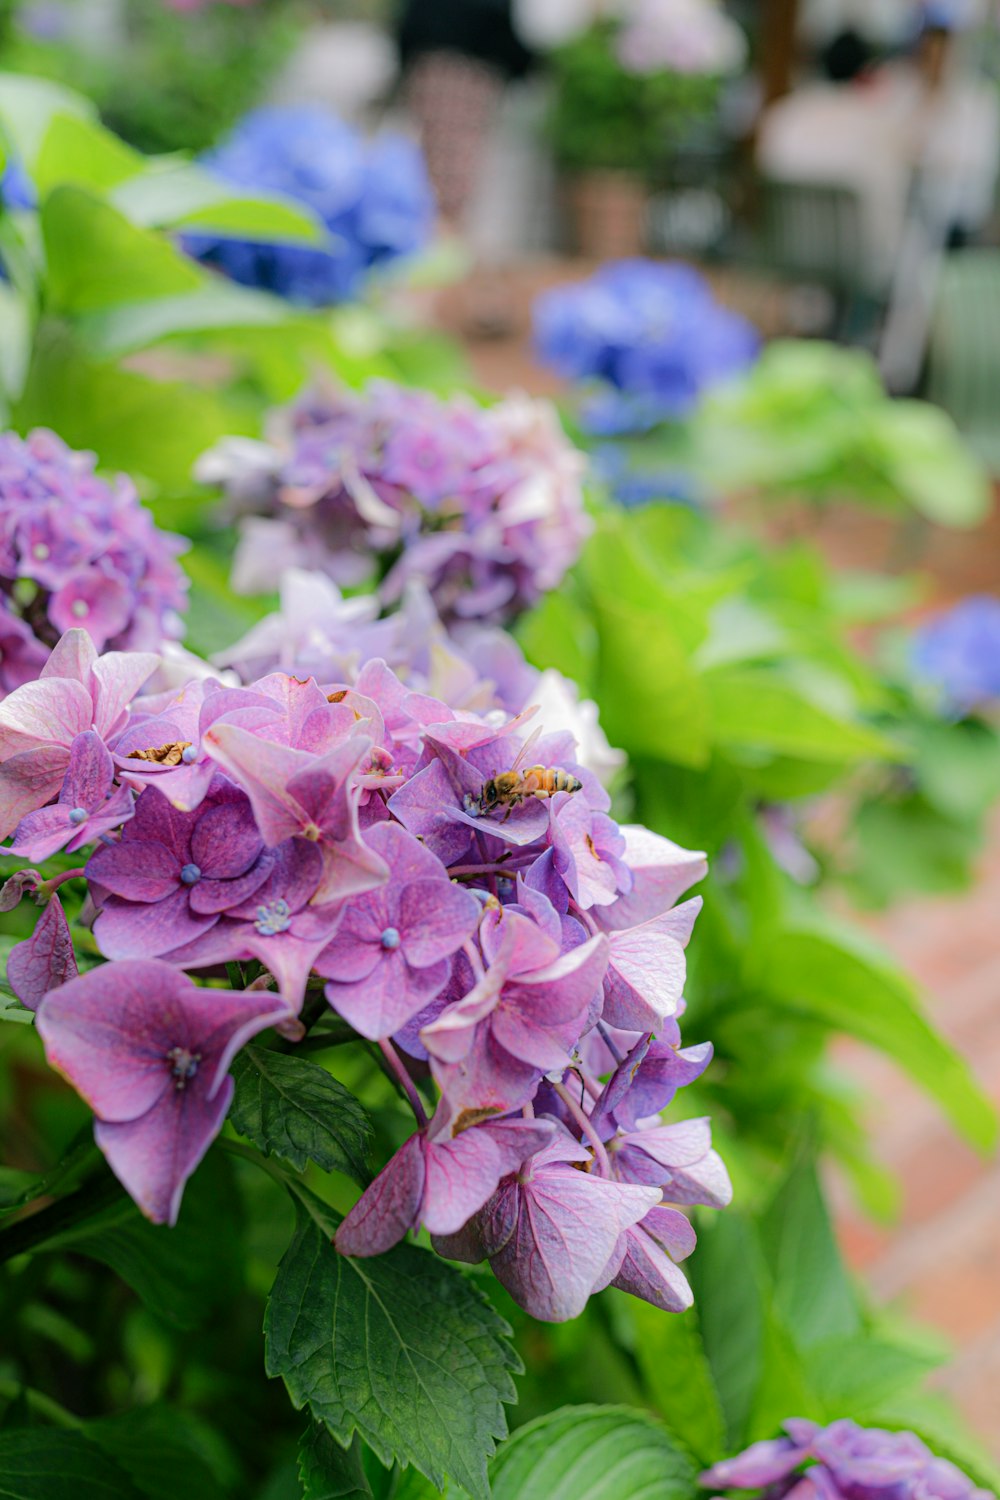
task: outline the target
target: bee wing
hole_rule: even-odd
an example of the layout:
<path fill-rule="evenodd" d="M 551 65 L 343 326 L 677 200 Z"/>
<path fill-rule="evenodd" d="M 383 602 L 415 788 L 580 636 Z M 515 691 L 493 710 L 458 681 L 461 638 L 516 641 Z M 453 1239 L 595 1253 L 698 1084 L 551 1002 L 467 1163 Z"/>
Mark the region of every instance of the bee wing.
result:
<path fill-rule="evenodd" d="M 541 726 L 538 726 L 529 736 L 522 746 L 510 768 L 510 773 L 517 772 L 540 737 L 542 732 Z"/>

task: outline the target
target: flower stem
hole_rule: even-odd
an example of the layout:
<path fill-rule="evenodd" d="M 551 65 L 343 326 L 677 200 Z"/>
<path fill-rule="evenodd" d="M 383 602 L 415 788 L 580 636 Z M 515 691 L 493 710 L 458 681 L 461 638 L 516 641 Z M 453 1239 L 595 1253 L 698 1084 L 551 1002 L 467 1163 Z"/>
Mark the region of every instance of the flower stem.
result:
<path fill-rule="evenodd" d="M 59 886 L 72 879 L 85 876 L 85 867 L 77 867 L 46 880 L 38 887 L 36 896 L 47 901 Z"/>
<path fill-rule="evenodd" d="M 604 1021 L 600 1020 L 597 1024 L 597 1028 L 604 1042 L 618 1066 L 624 1061 L 625 1056 L 615 1042 L 610 1033 L 610 1030 Z"/>
<path fill-rule="evenodd" d="M 593 1150 L 595 1159 L 598 1164 L 600 1175 L 607 1178 L 611 1177 L 611 1168 L 606 1149 L 588 1116 L 562 1082 L 556 1082 L 551 1085 L 570 1113 Z"/>
<path fill-rule="evenodd" d="M 394 1079 L 400 1086 L 413 1110 L 419 1126 L 427 1126 L 428 1120 L 425 1108 L 414 1083 L 390 1040 L 385 1039 L 378 1042 L 381 1053 Z"/>

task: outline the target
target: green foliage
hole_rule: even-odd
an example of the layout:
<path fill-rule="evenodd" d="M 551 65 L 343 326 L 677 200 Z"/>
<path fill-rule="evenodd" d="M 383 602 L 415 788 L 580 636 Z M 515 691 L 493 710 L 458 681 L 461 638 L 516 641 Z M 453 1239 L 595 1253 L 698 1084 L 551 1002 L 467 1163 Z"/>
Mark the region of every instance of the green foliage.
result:
<path fill-rule="evenodd" d="M 552 60 L 556 96 L 548 129 L 557 157 L 564 168 L 578 172 L 599 169 L 637 171 L 654 176 L 683 132 L 713 110 L 718 94 L 718 79 L 663 71 L 638 76 L 623 69 L 616 56 L 617 22 L 601 22 L 558 50 Z"/>
<path fill-rule="evenodd" d="M 308 1061 L 256 1046 L 247 1046 L 238 1054 L 232 1069 L 236 1087 L 229 1118 L 234 1128 L 268 1155 L 273 1154 L 300 1171 L 310 1159 L 325 1171 L 341 1171 L 363 1184 L 369 1178 L 367 1159 L 372 1129 L 364 1110 L 352 1094 L 323 1068 Z"/>
<path fill-rule="evenodd" d="M 267 1372 L 283 1378 L 295 1408 L 307 1406 L 342 1444 L 358 1432 L 384 1463 L 413 1464 L 440 1487 L 449 1475 L 476 1497 L 487 1496 L 486 1463 L 506 1429 L 502 1403 L 515 1399 L 512 1375 L 519 1363 L 504 1335 L 510 1330 L 463 1275 L 426 1252 L 406 1245 L 366 1262 L 338 1255 L 330 1242 L 337 1221 L 325 1205 L 303 1190 L 297 1194 L 295 1237 L 283 1260 L 269 1299 L 265 1327 Z"/>
<path fill-rule="evenodd" d="M 355 1436 L 349 1447 L 345 1449 L 332 1437 L 327 1429 L 313 1422 L 303 1438 L 299 1450 L 299 1474 L 302 1485 L 302 1500 L 369 1500 L 373 1493 L 365 1473 L 360 1440 Z"/>
<path fill-rule="evenodd" d="M 696 1492 L 696 1473 L 691 1461 L 662 1428 L 638 1412 L 619 1407 L 565 1407 L 522 1428 L 504 1446 L 490 1470 L 492 1500 L 608 1500 L 627 1496 L 644 1500 L 689 1500 Z"/>
<path fill-rule="evenodd" d="M 0 1463 L 4 1500 L 73 1500 L 142 1500 L 142 1495 L 132 1482 L 127 1472 L 87 1436 L 79 1432 L 56 1432 L 32 1430 L 0 1431 Z"/>
<path fill-rule="evenodd" d="M 862 352 L 813 341 L 771 343 L 747 375 L 707 397 L 692 423 L 692 465 L 705 482 L 726 492 L 757 490 L 768 500 L 795 497 L 816 505 L 832 500 L 847 500 L 883 509 L 910 509 L 927 520 L 948 526 L 969 527 L 979 524 L 990 511 L 991 495 L 987 473 L 962 442 L 952 421 L 939 409 L 924 402 L 889 400 L 872 360 Z"/>

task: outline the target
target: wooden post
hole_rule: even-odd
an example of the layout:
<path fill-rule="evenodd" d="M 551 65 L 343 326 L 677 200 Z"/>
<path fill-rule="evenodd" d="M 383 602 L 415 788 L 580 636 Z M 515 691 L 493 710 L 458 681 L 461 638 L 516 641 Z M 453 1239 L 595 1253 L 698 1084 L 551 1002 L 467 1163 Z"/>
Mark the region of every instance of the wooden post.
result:
<path fill-rule="evenodd" d="M 770 103 L 791 91 L 795 55 L 799 0 L 765 0 L 761 40 L 760 66 L 765 105 Z"/>

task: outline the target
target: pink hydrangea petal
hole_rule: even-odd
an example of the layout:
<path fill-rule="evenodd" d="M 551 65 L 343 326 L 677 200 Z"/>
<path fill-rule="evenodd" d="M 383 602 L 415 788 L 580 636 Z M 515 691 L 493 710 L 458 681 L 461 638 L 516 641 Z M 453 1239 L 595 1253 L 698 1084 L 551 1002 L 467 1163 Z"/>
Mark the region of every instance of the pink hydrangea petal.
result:
<path fill-rule="evenodd" d="M 0 759 L 5 761 L 14 755 L 59 745 L 67 751 L 77 735 L 91 728 L 93 712 L 90 694 L 81 683 L 61 678 L 40 678 L 17 689 L 0 704 Z"/>
<path fill-rule="evenodd" d="M 93 726 L 102 738 L 108 739 L 116 728 L 126 709 L 144 684 L 156 670 L 159 664 L 159 656 L 145 652 L 111 652 L 98 657 L 93 666 L 90 681 L 90 688 L 93 704 Z"/>
<path fill-rule="evenodd" d="M 214 725 L 204 734 L 203 747 L 216 763 L 244 788 L 251 801 L 258 826 L 265 843 L 273 846 L 302 831 L 308 820 L 296 802 L 287 792 L 287 785 L 296 772 L 310 763 L 304 753 L 270 742 L 232 724 L 222 722 Z"/>
<path fill-rule="evenodd" d="M 664 837 L 638 825 L 625 825 L 622 830 L 625 838 L 625 858 L 634 875 L 632 890 L 618 899 L 611 908 L 602 908 L 598 918 L 601 926 L 610 931 L 636 926 L 667 911 L 690 886 L 703 879 L 708 870 L 705 853 L 683 849 Z"/>
<path fill-rule="evenodd" d="M 72 679 L 86 686 L 89 682 L 91 670 L 97 659 L 97 650 L 89 633 L 82 628 L 76 627 L 65 632 L 54 647 L 39 675 L 43 678 L 50 677 Z"/>
<path fill-rule="evenodd" d="M 439 860 L 412 835 L 397 823 L 390 822 L 381 825 L 371 831 L 365 841 L 380 856 L 392 870 L 393 883 L 400 886 L 416 880 L 442 879 L 445 873 Z"/>
<path fill-rule="evenodd" d="M 177 1221 L 184 1187 L 222 1127 L 232 1096 L 234 1084 L 230 1078 L 211 1100 L 203 1091 L 190 1086 L 181 1092 L 171 1087 L 151 1109 L 138 1119 L 117 1123 L 98 1120 L 95 1124 L 95 1140 L 116 1176 L 147 1218 L 154 1223 L 172 1225 Z"/>
<path fill-rule="evenodd" d="M 15 857 L 41 863 L 65 846 L 76 835 L 77 827 L 69 821 L 69 807 L 59 804 L 42 808 L 25 816 L 18 825 L 10 851 Z"/>
<path fill-rule="evenodd" d="M 426 1176 L 420 1220 L 432 1234 L 447 1235 L 457 1233 L 486 1202 L 495 1190 L 501 1178 L 518 1169 L 525 1160 L 546 1145 L 556 1128 L 549 1120 L 514 1120 L 475 1125 L 453 1137 L 428 1142 L 425 1151 Z"/>
<path fill-rule="evenodd" d="M 0 838 L 7 838 L 28 814 L 40 809 L 57 795 L 62 784 L 68 759 L 68 750 L 60 746 L 50 745 L 14 754 L 0 766 Z"/>
<path fill-rule="evenodd" d="M 427 1006 L 444 989 L 450 974 L 450 965 L 445 961 L 424 969 L 411 970 L 399 950 L 384 955 L 367 976 L 353 983 L 328 983 L 325 992 L 330 1005 L 363 1036 L 372 1040 L 390 1037 Z"/>
<path fill-rule="evenodd" d="M 400 893 L 398 925 L 406 958 L 410 965 L 419 968 L 431 966 L 454 953 L 475 930 L 479 921 L 481 909 L 479 903 L 471 893 L 439 878 L 434 880 L 416 880 L 405 885 Z"/>
<path fill-rule="evenodd" d="M 190 904 L 192 911 L 201 914 L 221 913 L 251 906 L 255 895 L 271 876 L 274 866 L 273 851 L 267 850 L 246 874 L 234 879 L 217 880 L 203 877 L 190 890 Z"/>
<path fill-rule="evenodd" d="M 192 861 L 200 867 L 203 877 L 230 879 L 244 874 L 259 856 L 264 846 L 248 800 L 234 804 L 222 803 L 202 813 L 192 831 L 190 848 Z"/>
<path fill-rule="evenodd" d="M 693 1304 L 693 1296 L 690 1286 L 684 1274 L 653 1238 L 639 1225 L 626 1231 L 624 1237 L 624 1254 L 610 1284 L 667 1312 L 683 1312 Z"/>
<path fill-rule="evenodd" d="M 179 858 L 161 843 L 144 841 L 140 838 L 129 838 L 113 846 L 104 846 L 96 851 L 86 866 L 88 877 L 107 891 L 134 903 L 155 903 L 178 893 L 180 867 Z"/>
<path fill-rule="evenodd" d="M 89 812 L 96 810 L 104 801 L 114 779 L 114 765 L 111 755 L 101 738 L 93 730 L 88 730 L 73 740 L 65 779 L 60 795 L 60 802 L 71 808 L 83 808 Z"/>
<path fill-rule="evenodd" d="M 101 951 L 107 958 L 118 960 L 160 956 L 189 943 L 212 928 L 218 920 L 218 916 L 196 914 L 191 911 L 187 889 L 181 886 L 175 893 L 160 901 L 147 904 L 137 904 L 114 897 L 108 899 L 95 921 L 94 934 Z"/>
<path fill-rule="evenodd" d="M 7 980 L 17 996 L 28 1009 L 35 1010 L 48 993 L 77 975 L 78 969 L 68 926 L 58 895 L 54 893 L 37 920 L 33 936 L 11 948 L 7 962 Z"/>
<path fill-rule="evenodd" d="M 418 1221 L 425 1182 L 424 1143 L 422 1134 L 417 1133 L 410 1138 L 391 1159 L 340 1225 L 335 1240 L 337 1251 L 348 1256 L 361 1257 L 380 1254 L 392 1248 Z"/>
<path fill-rule="evenodd" d="M 603 1018 L 608 1024 L 625 1030 L 658 1031 L 666 1018 L 677 1013 L 686 977 L 684 945 L 689 938 L 694 919 L 701 907 L 699 898 L 634 928 L 616 931 L 610 937 L 610 955 L 605 987 Z"/>

